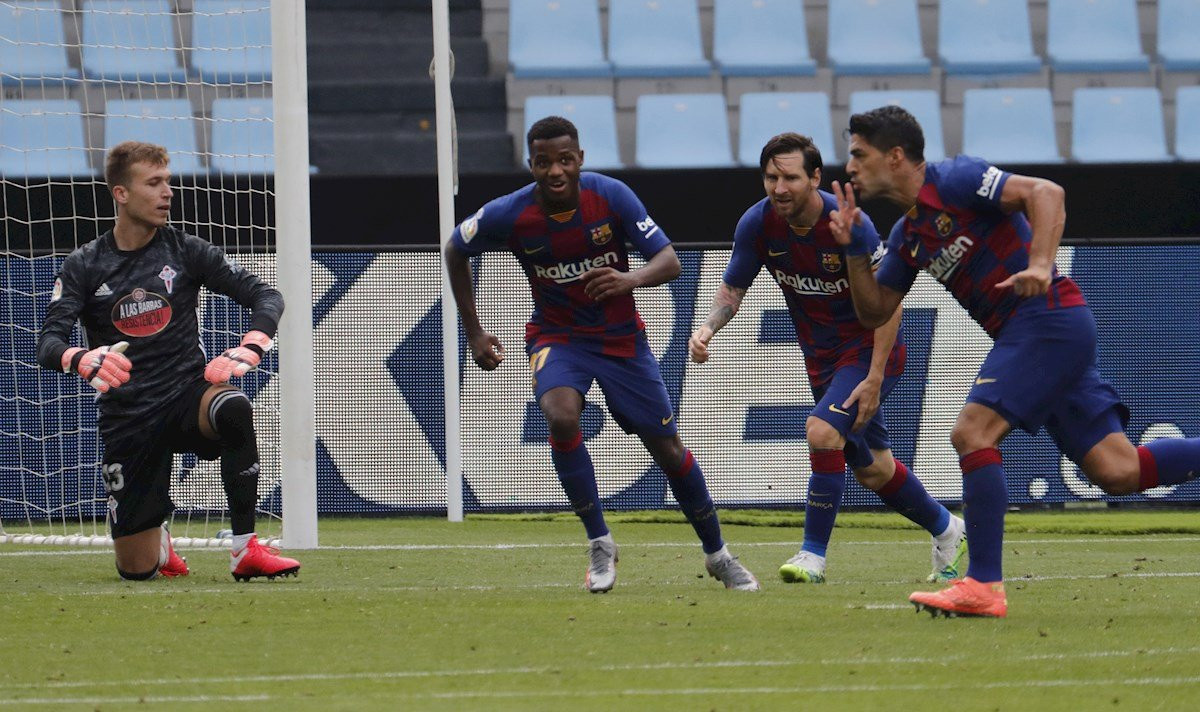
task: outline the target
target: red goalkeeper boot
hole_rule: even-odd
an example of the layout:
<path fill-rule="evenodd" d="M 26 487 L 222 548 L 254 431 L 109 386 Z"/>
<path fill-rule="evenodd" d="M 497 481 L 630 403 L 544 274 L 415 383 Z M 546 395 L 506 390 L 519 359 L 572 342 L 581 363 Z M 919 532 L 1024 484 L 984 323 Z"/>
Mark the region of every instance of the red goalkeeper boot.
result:
<path fill-rule="evenodd" d="M 235 580 L 248 582 L 251 578 L 264 576 L 272 580 L 278 576 L 296 575 L 300 568 L 300 563 L 293 559 L 280 556 L 277 548 L 264 546 L 259 543 L 256 536 L 252 536 L 244 549 L 240 552 L 231 554 L 231 572 Z"/>
<path fill-rule="evenodd" d="M 159 574 L 165 577 L 178 577 L 187 576 L 190 572 L 185 559 L 177 554 L 168 540 L 167 546 L 168 548 L 168 559 L 166 563 L 159 568 Z"/>

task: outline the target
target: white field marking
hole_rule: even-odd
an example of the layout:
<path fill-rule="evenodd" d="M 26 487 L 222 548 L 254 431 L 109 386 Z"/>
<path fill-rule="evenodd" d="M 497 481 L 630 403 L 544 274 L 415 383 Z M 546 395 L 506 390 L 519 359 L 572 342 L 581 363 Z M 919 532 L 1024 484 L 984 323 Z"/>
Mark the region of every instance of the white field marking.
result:
<path fill-rule="evenodd" d="M 204 704 L 216 702 L 243 702 L 266 701 L 272 698 L 267 695 L 245 695 L 241 696 L 181 696 L 147 697 L 71 698 L 52 698 L 48 697 L 21 699 L 0 699 L 0 706 L 19 705 L 66 705 L 73 704 L 95 706 L 106 704 L 180 703 L 193 703 Z"/>
<path fill-rule="evenodd" d="M 572 542 L 568 543 L 510 543 L 488 544 L 411 544 L 322 546 L 317 551 L 466 551 L 481 550 L 488 551 L 526 549 L 585 549 L 587 543 Z M 1191 543 L 1200 542 L 1200 537 L 1156 534 L 1146 535 L 1109 536 L 1079 539 L 1031 539 L 1005 538 L 1005 544 L 1134 544 Z M 111 554 L 111 547 L 71 549 L 71 547 L 30 550 L 0 551 L 0 557 L 26 557 Z M 838 541 L 836 547 L 867 546 L 929 546 L 928 540 L 918 538 L 912 541 Z M 636 548 L 675 548 L 692 549 L 697 546 L 693 541 L 633 543 L 626 546 Z M 745 542 L 732 544 L 734 548 L 781 547 L 800 547 L 803 541 L 780 541 L 776 542 Z M 226 551 L 221 548 L 203 547 L 179 547 L 179 551 Z"/>
<path fill-rule="evenodd" d="M 997 689 L 1024 687 L 1048 688 L 1110 686 L 1185 686 L 1200 683 L 1200 676 L 1171 678 L 1059 679 L 993 682 L 978 682 L 967 679 L 957 683 L 941 684 L 910 684 L 798 686 L 793 687 L 691 688 L 600 690 L 477 691 L 466 691 L 439 693 L 411 693 L 404 696 L 410 699 L 427 698 L 431 699 L 514 698 L 633 696 L 653 697 L 676 696 L 821 693 L 862 693 L 906 691 L 929 692 L 984 688 Z"/>
<path fill-rule="evenodd" d="M 791 667 L 816 664 L 833 666 L 852 665 L 936 664 L 971 659 L 967 655 L 958 654 L 927 657 L 858 657 L 837 659 L 743 660 L 700 662 L 693 661 L 640 664 L 618 664 L 572 668 L 560 666 L 364 672 L 350 673 L 309 673 L 185 678 L 160 678 L 125 680 L 64 681 L 0 684 L 2 690 L 33 688 L 55 689 L 130 686 L 274 683 L 316 681 L 373 680 L 469 677 L 517 675 L 537 675 L 551 673 L 595 671 L 608 672 L 642 672 L 670 670 Z M 1109 658 L 1162 655 L 1182 655 L 1200 652 L 1200 647 L 1169 647 L 1160 649 L 1094 651 L 1074 653 L 1020 655 L 991 659 L 996 663 L 1018 664 L 1031 661 Z"/>

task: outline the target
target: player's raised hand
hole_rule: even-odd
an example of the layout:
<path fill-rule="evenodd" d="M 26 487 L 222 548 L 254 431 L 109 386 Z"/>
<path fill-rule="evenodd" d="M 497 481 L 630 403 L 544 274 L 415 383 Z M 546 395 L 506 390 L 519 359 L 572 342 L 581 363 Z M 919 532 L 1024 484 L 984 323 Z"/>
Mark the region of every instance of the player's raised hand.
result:
<path fill-rule="evenodd" d="M 252 330 L 244 335 L 239 346 L 225 351 L 214 359 L 207 365 L 204 375 L 207 381 L 214 384 L 225 383 L 233 376 L 241 377 L 260 364 L 262 357 L 272 344 L 270 337 L 262 331 Z"/>
<path fill-rule="evenodd" d="M 63 355 L 64 370 L 70 370 L 72 366 L 76 372 L 98 391 L 105 393 L 130 381 L 131 362 L 123 353 L 129 345 L 125 340 L 110 346 L 104 346 L 88 351 L 78 347 L 70 349 Z"/>
<path fill-rule="evenodd" d="M 843 185 L 837 181 L 832 182 L 832 191 L 837 201 L 838 209 L 830 212 L 830 226 L 831 232 L 838 244 L 845 246 L 851 246 L 853 239 L 851 232 L 855 225 L 861 224 L 861 217 L 860 210 L 857 206 L 853 188 L 849 184 Z"/>
<path fill-rule="evenodd" d="M 1052 268 L 1030 266 L 1026 269 L 1016 273 L 995 285 L 994 289 L 1004 289 L 1011 288 L 1018 296 L 1025 297 L 1043 295 L 1047 293 L 1052 280 Z"/>
<path fill-rule="evenodd" d="M 848 410 L 857 403 L 858 409 L 856 417 L 851 429 L 856 432 L 862 429 L 875 415 L 878 411 L 880 406 L 882 382 L 869 377 L 859 383 L 852 391 L 842 406 L 843 410 Z"/>
<path fill-rule="evenodd" d="M 608 298 L 632 293 L 637 285 L 635 280 L 630 273 L 617 270 L 611 267 L 598 267 L 587 271 L 580 277 L 585 286 L 585 293 L 594 300 L 599 302 Z"/>
<path fill-rule="evenodd" d="M 493 370 L 504 360 L 505 351 L 499 339 L 494 335 L 485 331 L 481 331 L 476 335 L 469 338 L 468 343 L 474 361 L 482 370 L 489 371 Z"/>
<path fill-rule="evenodd" d="M 705 362 L 709 359 L 708 345 L 714 334 L 711 328 L 706 325 L 701 325 L 691 336 L 689 340 L 689 353 L 693 362 L 700 364 Z"/>

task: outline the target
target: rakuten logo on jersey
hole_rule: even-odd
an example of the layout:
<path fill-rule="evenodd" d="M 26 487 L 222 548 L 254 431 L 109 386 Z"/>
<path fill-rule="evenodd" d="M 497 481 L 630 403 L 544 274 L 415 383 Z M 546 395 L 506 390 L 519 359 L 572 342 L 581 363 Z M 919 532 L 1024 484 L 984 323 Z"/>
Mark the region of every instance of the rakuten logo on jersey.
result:
<path fill-rule="evenodd" d="M 594 258 L 586 258 L 580 261 L 569 263 L 563 262 L 548 267 L 534 265 L 535 275 L 540 278 L 552 280 L 557 283 L 562 284 L 570 283 L 579 280 L 584 273 L 594 268 L 618 264 L 619 258 L 616 252 L 610 251 Z"/>
<path fill-rule="evenodd" d="M 786 285 L 799 294 L 821 296 L 837 294 L 849 287 L 848 280 L 844 278 L 834 281 L 824 280 L 810 276 L 802 276 L 789 274 L 780 269 L 776 269 L 774 274 L 775 278 L 780 285 Z"/>
<path fill-rule="evenodd" d="M 960 264 L 962 259 L 970 250 L 974 243 L 972 239 L 966 235 L 961 235 L 953 242 L 944 247 L 939 253 L 936 258 L 932 260 L 926 268 L 930 275 L 941 282 L 945 282 Z"/>

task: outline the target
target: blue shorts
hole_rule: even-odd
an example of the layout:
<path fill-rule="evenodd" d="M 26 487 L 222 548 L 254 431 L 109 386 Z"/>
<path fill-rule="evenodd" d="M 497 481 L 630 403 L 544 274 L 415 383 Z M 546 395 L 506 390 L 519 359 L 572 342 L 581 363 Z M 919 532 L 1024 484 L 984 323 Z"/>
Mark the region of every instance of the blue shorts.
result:
<path fill-rule="evenodd" d="M 847 440 L 844 450 L 847 464 L 853 469 L 865 468 L 873 463 L 872 450 L 890 450 L 890 442 L 885 424 L 882 404 L 901 376 L 885 376 L 880 395 L 881 407 L 860 431 L 853 433 L 851 429 L 859 411 L 857 403 L 846 409 L 841 408 L 850 394 L 867 375 L 868 370 L 860 366 L 843 366 L 835 372 L 829 384 L 823 389 L 813 391 L 817 402 L 810 414 L 827 422 Z"/>
<path fill-rule="evenodd" d="M 621 428 L 628 433 L 654 437 L 661 436 L 671 437 L 676 434 L 677 426 L 673 407 L 660 372 L 659 365 L 644 336 L 637 340 L 636 353 L 632 358 L 605 355 L 571 344 L 554 344 L 530 350 L 530 369 L 536 401 L 553 388 L 566 386 L 576 390 L 585 398 L 594 380 L 599 383 L 610 413 Z"/>
<path fill-rule="evenodd" d="M 1111 433 L 1123 431 L 1129 415 L 1114 388 L 1100 376 L 1097 364 L 1096 323 L 1088 307 L 1069 307 L 1059 309 L 1015 314 L 1000 332 L 967 397 L 967 401 L 981 404 L 1001 414 L 1011 426 L 1035 434 L 1044 426 L 1063 454 L 1077 464 L 1096 443 Z"/>

